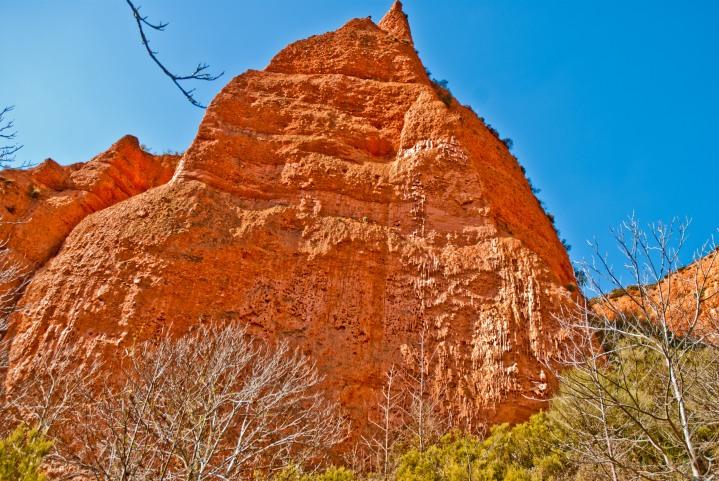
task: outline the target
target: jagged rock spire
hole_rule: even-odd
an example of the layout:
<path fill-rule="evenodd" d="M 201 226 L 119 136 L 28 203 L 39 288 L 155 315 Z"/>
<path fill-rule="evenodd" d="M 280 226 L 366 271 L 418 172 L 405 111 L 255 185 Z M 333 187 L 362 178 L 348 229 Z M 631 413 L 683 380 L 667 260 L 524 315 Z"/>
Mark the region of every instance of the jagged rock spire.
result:
<path fill-rule="evenodd" d="M 396 0 L 388 12 L 383 18 L 378 25 L 383 30 L 384 30 L 400 40 L 405 41 L 412 45 L 413 43 L 410 26 L 406 15 L 403 10 L 401 0 Z"/>

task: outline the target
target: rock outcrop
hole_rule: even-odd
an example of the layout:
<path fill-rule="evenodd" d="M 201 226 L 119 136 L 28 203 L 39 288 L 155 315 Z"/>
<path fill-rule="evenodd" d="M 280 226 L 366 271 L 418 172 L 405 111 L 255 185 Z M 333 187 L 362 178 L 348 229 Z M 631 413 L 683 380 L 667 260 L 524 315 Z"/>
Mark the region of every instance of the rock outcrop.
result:
<path fill-rule="evenodd" d="M 415 51 L 406 17 L 398 1 L 378 26 L 369 19 L 354 19 L 338 30 L 291 44 L 278 54 L 264 71 L 249 71 L 233 79 L 212 101 L 193 144 L 182 157 L 171 181 L 118 203 L 108 202 L 80 221 L 63 241 L 59 234 L 36 259 L 61 250 L 35 274 L 21 301 L 23 309 L 10 320 L 11 349 L 8 382 L 31 373 L 32 367 L 63 338 L 82 346 L 85 354 L 111 359 L 117 349 L 157 335 L 168 326 L 180 333 L 203 321 L 242 322 L 261 337 L 289 340 L 317 361 L 328 394 L 341 402 L 359 428 L 366 420 L 390 365 L 404 363 L 424 332 L 431 352 L 430 387 L 458 422 L 471 426 L 483 421 L 516 421 L 526 418 L 553 387 L 541 365 L 561 348 L 562 336 L 551 320 L 575 286 L 572 267 L 552 225 L 531 190 L 516 159 L 475 114 L 432 83 Z"/>
<path fill-rule="evenodd" d="M 631 285 L 614 290 L 591 300 L 592 310 L 598 314 L 614 320 L 624 316 L 635 316 L 642 319 L 665 322 L 671 329 L 680 334 L 685 334 L 690 331 L 695 335 L 707 336 L 717 342 L 717 332 L 719 332 L 719 251 L 715 248 L 704 256 L 685 266 L 675 270 L 655 283 L 646 283 L 642 285 Z M 646 278 L 654 273 L 647 272 Z"/>
<path fill-rule="evenodd" d="M 87 216 L 170 180 L 175 170 L 179 155 L 152 155 L 141 149 L 137 139 L 126 135 L 106 151 L 88 162 L 62 166 L 49 158 L 38 166 L 25 170 L 10 169 L 0 172 L 0 238 L 2 242 L 1 261 L 7 265 L 13 265 L 19 277 L 10 283 L 17 286 L 55 255 L 70 232 Z M 13 296 L 2 296 L 12 286 L 6 285 L 0 291 L 0 299 L 5 303 L 15 303 Z"/>

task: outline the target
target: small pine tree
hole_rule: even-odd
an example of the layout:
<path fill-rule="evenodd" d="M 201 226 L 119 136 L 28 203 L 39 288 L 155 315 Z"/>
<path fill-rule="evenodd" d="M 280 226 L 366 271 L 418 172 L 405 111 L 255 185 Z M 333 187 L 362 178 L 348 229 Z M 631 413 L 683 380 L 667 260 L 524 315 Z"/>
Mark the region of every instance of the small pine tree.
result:
<path fill-rule="evenodd" d="M 52 442 L 46 439 L 40 431 L 36 428 L 31 429 L 20 424 L 6 439 L 0 439 L 0 481 L 45 481 L 46 477 L 40 467 L 43 459 L 51 449 Z"/>

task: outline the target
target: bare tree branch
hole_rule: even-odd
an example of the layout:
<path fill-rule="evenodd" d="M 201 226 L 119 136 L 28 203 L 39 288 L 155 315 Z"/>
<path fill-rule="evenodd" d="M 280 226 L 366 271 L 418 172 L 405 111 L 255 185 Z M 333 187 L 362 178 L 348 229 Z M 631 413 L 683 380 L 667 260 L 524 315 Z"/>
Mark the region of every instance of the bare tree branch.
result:
<path fill-rule="evenodd" d="M 177 75 L 170 71 L 158 58 L 158 52 L 154 50 L 150 47 L 150 43 L 145 31 L 145 27 L 158 31 L 164 31 L 169 24 L 165 22 L 153 23 L 148 20 L 147 16 L 140 15 L 140 6 L 136 6 L 131 0 L 126 1 L 131 10 L 136 22 L 140 35 L 142 43 L 151 59 L 174 84 L 191 104 L 199 108 L 206 108 L 206 106 L 200 103 L 194 96 L 195 88 L 188 89 L 183 86 L 182 82 L 194 80 L 205 81 L 214 81 L 221 77 L 224 73 L 213 75 L 207 72 L 209 65 L 203 63 L 199 63 L 191 74 L 187 75 Z"/>
<path fill-rule="evenodd" d="M 346 425 L 338 414 L 336 405 L 325 400 L 318 388 L 321 379 L 313 363 L 298 352 L 281 343 L 274 347 L 249 337 L 242 327 L 201 326 L 196 331 L 176 340 L 165 336 L 156 343 L 147 342 L 127 352 L 122 363 L 122 384 L 111 378 L 106 379 L 100 396 L 95 401 L 90 397 L 72 436 L 77 440 L 66 461 L 84 473 L 102 481 L 126 480 L 191 481 L 247 479 L 254 472 L 268 473 L 294 462 L 301 463 L 310 459 L 315 464 L 346 435 Z"/>
<path fill-rule="evenodd" d="M 0 139 L 4 142 L 11 142 L 6 145 L 0 145 L 0 169 L 9 167 L 10 162 L 14 161 L 14 154 L 18 152 L 23 146 L 13 142 L 16 136 L 16 132 L 14 129 L 14 121 L 5 119 L 6 115 L 14 110 L 14 106 L 7 106 L 0 110 Z"/>
<path fill-rule="evenodd" d="M 625 285 L 604 254 L 594 245 L 594 262 L 585 266 L 590 285 L 598 295 L 592 304 L 580 303 L 559 317 L 560 326 L 570 335 L 556 375 L 562 384 L 554 411 L 570 436 L 565 448 L 576 462 L 597 465 L 611 479 L 713 481 L 719 473 L 716 447 L 719 443 L 719 355 L 715 307 L 706 303 L 719 292 L 717 285 L 716 249 L 709 248 L 692 264 L 682 269 L 680 252 L 686 241 L 688 223 L 655 224 L 645 231 L 633 217 L 613 233 L 632 285 Z M 607 293 L 602 286 L 606 282 L 616 289 Z"/>
<path fill-rule="evenodd" d="M 385 382 L 380 395 L 380 400 L 377 405 L 377 418 L 369 418 L 370 427 L 375 431 L 374 435 L 362 435 L 362 443 L 370 458 L 370 464 L 375 472 L 379 473 L 384 480 L 388 480 L 393 472 L 397 444 L 402 440 L 405 422 L 404 415 L 406 411 L 402 407 L 406 400 L 401 383 L 401 372 L 395 366 L 391 366 L 385 374 Z"/>
<path fill-rule="evenodd" d="M 446 432 L 448 425 L 448 420 L 440 413 L 439 406 L 440 400 L 432 390 L 432 375 L 437 355 L 437 347 L 430 348 L 431 339 L 427 322 L 423 319 L 417 339 L 413 345 L 408 345 L 405 354 L 406 358 L 402 376 L 405 391 L 408 397 L 408 402 L 400 406 L 404 411 L 406 419 L 406 429 L 411 438 L 411 442 L 416 442 L 418 448 L 421 453 L 433 442 Z"/>

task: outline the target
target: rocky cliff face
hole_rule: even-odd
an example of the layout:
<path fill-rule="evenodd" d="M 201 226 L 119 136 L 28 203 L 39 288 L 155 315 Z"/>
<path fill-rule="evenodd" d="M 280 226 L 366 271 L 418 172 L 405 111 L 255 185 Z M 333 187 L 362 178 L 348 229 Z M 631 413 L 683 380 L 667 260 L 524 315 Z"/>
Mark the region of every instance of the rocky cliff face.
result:
<path fill-rule="evenodd" d="M 246 323 L 257 335 L 288 340 L 316 359 L 329 394 L 342 402 L 355 424 L 363 425 L 381 387 L 383 371 L 393 364 L 403 364 L 424 331 L 432 353 L 430 379 L 432 392 L 467 426 L 483 420 L 517 421 L 539 406 L 528 398 L 546 396 L 551 387 L 540 365 L 560 348 L 561 338 L 551 319 L 575 284 L 571 264 L 550 222 L 533 195 L 516 160 L 475 114 L 462 106 L 431 82 L 415 51 L 407 20 L 398 1 L 378 26 L 368 19 L 354 19 L 338 30 L 291 44 L 277 55 L 264 71 L 249 71 L 232 80 L 211 103 L 191 148 L 183 155 L 170 182 L 130 197 L 121 183 L 105 192 L 120 203 L 106 202 L 76 217 L 61 234 L 47 218 L 47 247 L 37 259 L 53 256 L 33 277 L 10 324 L 11 349 L 8 382 L 31 373 L 32 367 L 63 338 L 82 345 L 87 355 L 111 357 L 118 348 L 155 336 L 168 326 L 180 333 L 209 320 Z M 72 199 L 67 202 L 79 210 L 90 200 Z"/>
<path fill-rule="evenodd" d="M 180 157 L 172 155 L 155 156 L 142 150 L 136 138 L 126 135 L 107 151 L 88 162 L 62 166 L 50 159 L 35 167 L 27 170 L 6 170 L 0 173 L 0 238 L 3 247 L 0 251 L 0 264 L 16 266 L 17 280 L 8 279 L 15 285 L 23 282 L 57 253 L 68 234 L 87 216 L 170 180 Z M 4 304 L 14 303 L 17 299 L 1 294 L 8 291 L 10 286 L 0 286 L 0 302 Z"/>
<path fill-rule="evenodd" d="M 704 256 L 685 266 L 675 270 L 654 284 L 632 285 L 611 291 L 603 296 L 598 296 L 591 300 L 591 308 L 598 314 L 616 320 L 621 316 L 636 316 L 640 318 L 666 322 L 676 333 L 685 334 L 691 330 L 694 335 L 706 336 L 717 343 L 719 330 L 719 250 L 715 248 Z"/>

